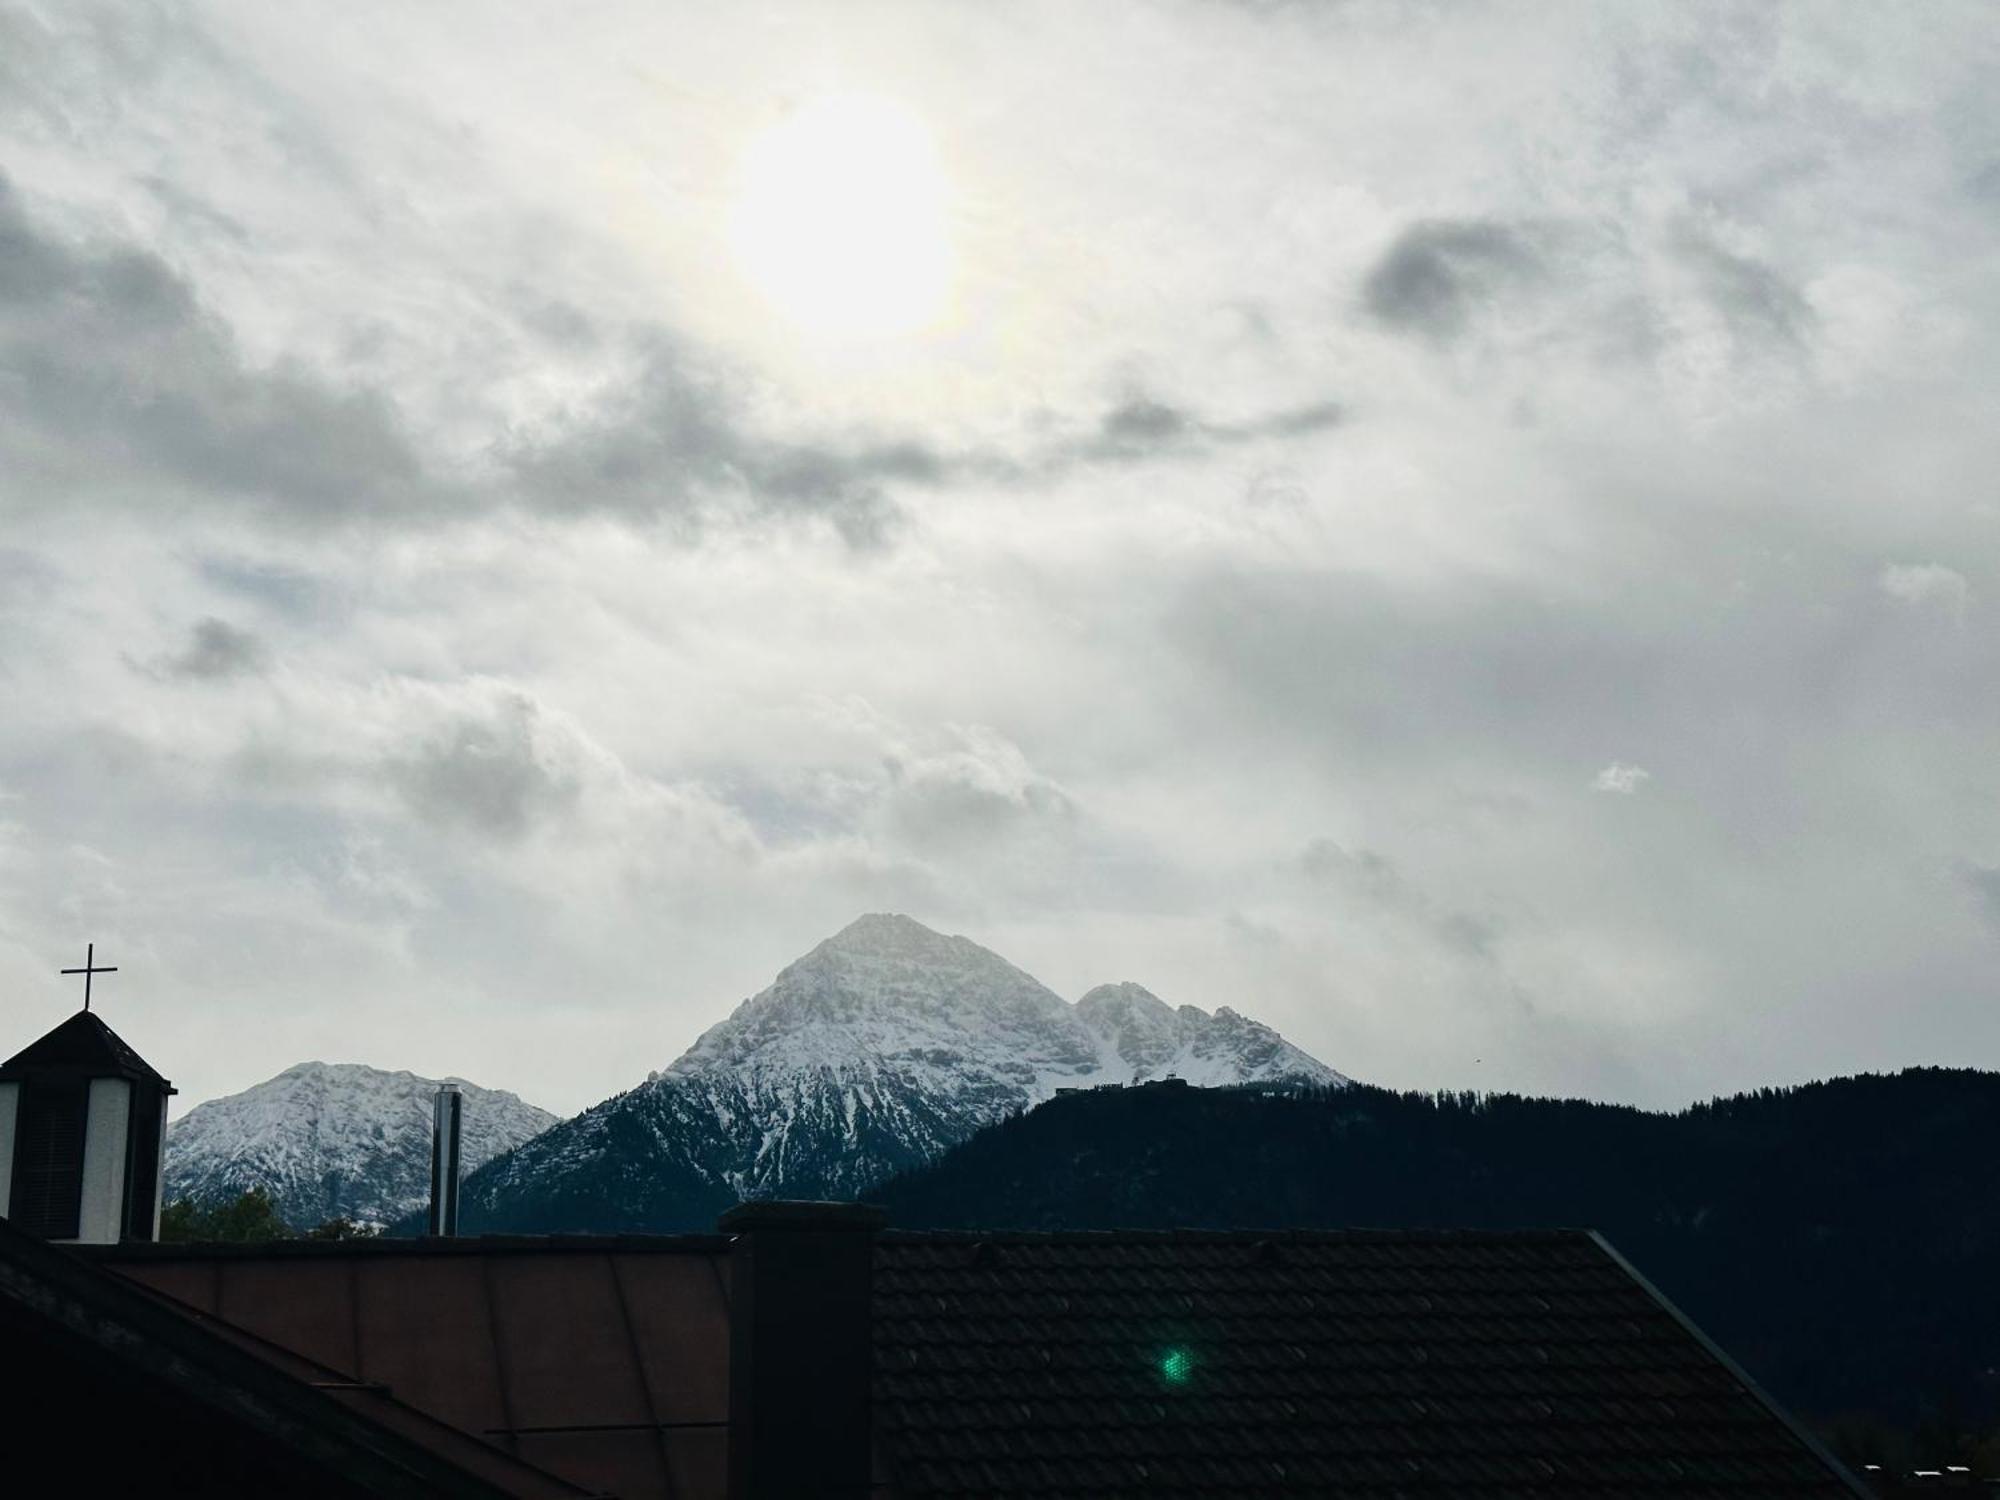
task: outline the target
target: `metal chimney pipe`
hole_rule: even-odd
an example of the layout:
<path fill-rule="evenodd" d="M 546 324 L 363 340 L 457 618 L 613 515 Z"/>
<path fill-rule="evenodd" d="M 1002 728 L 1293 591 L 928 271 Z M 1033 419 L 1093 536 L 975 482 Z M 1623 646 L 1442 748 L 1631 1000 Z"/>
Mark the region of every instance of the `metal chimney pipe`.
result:
<path fill-rule="evenodd" d="M 428 1232 L 432 1236 L 455 1236 L 458 1231 L 463 1097 L 458 1084 L 441 1084 L 434 1095 L 431 1194 Z"/>

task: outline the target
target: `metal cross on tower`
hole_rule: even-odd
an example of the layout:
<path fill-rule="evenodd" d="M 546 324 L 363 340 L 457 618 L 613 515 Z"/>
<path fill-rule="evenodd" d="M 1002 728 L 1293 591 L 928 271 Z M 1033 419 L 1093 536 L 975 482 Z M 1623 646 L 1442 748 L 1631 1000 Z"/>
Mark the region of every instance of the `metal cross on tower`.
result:
<path fill-rule="evenodd" d="M 79 968 L 70 968 L 60 971 L 65 975 L 81 973 L 85 975 L 86 984 L 84 1009 L 87 1013 L 90 1009 L 92 976 L 100 972 L 117 972 L 116 966 L 94 966 L 94 942 L 87 944 L 86 965 Z"/>

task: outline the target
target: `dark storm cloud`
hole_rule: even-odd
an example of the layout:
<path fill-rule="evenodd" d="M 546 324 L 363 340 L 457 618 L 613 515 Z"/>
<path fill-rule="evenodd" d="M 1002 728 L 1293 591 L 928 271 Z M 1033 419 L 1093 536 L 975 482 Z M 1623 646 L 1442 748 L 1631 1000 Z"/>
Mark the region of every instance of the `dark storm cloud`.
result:
<path fill-rule="evenodd" d="M 195 680 L 215 680 L 260 672 L 268 662 L 268 649 L 259 637 L 218 618 L 206 616 L 193 626 L 188 643 L 182 651 L 165 659 L 161 665 L 168 675 Z"/>
<path fill-rule="evenodd" d="M 473 711 L 456 716 L 412 754 L 392 762 L 388 768 L 392 780 L 411 807 L 430 822 L 502 839 L 518 838 L 546 818 L 574 805 L 581 790 L 577 776 L 548 754 L 541 711 L 529 697 L 510 693 L 483 712 Z"/>
<path fill-rule="evenodd" d="M 68 245 L 37 230 L 8 181 L 0 177 L 0 383 L 8 394 L 0 412 L 0 447 L 17 477 L 35 476 L 57 488 L 84 477 L 154 490 L 175 487 L 228 496 L 269 512 L 330 518 L 410 500 L 420 468 L 393 406 L 376 392 L 342 392 L 301 371 L 247 369 L 225 325 L 200 306 L 190 286 L 158 256 L 129 248 Z"/>
<path fill-rule="evenodd" d="M 1541 253 L 1518 230 L 1501 223 L 1478 219 L 1426 220 L 1405 229 L 1366 277 L 1362 295 L 1369 312 L 1386 324 L 1446 341 L 1463 331 L 1487 303 L 1544 279 L 1545 265 Z"/>

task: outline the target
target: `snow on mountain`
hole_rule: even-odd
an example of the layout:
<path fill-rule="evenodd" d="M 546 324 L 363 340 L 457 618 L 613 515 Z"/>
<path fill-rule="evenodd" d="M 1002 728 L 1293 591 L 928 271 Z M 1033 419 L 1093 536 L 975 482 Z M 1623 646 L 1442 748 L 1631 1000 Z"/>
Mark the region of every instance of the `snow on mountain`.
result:
<path fill-rule="evenodd" d="M 226 1201 L 255 1186 L 269 1191 L 281 1217 L 297 1228 L 311 1227 L 339 1215 L 358 1222 L 387 1223 L 428 1206 L 433 1096 L 440 1081 L 353 1064 L 313 1062 L 302 1063 L 241 1093 L 205 1102 L 168 1127 L 164 1200 Z M 464 1094 L 461 1152 L 467 1171 L 557 1124 L 557 1116 L 523 1102 L 515 1095 L 452 1079 Z"/>
<path fill-rule="evenodd" d="M 1187 1004 L 1174 1009 L 1135 982 L 1099 985 L 1076 1002 L 1077 1017 L 1104 1048 L 1103 1082 L 1137 1083 L 1175 1075 L 1198 1087 L 1266 1082 L 1318 1086 L 1341 1086 L 1350 1080 L 1287 1042 L 1274 1030 L 1227 1007 L 1209 1013 Z"/>
<path fill-rule="evenodd" d="M 542 1136 L 467 1182 L 464 1202 L 468 1229 L 700 1229 L 740 1196 L 851 1198 L 887 1176 L 931 1159 L 984 1126 L 1049 1098 L 1058 1088 L 1144 1081 L 1174 1074 L 1198 1084 L 1340 1085 L 1347 1081 L 1262 1025 L 1228 1010 L 1173 1009 L 1136 984 L 1102 986 L 1072 1005 L 997 955 L 965 938 L 941 935 L 905 916 L 865 915 L 783 970 L 772 985 L 708 1031 L 663 1073 Z"/>
<path fill-rule="evenodd" d="M 1047 1096 L 1057 1085 L 1097 1071 L 1100 1051 L 1066 1002 L 1025 973 L 968 939 L 941 935 L 904 916 L 864 916 L 782 971 L 772 986 L 712 1028 L 666 1071 L 669 1077 L 694 1078 L 726 1073 L 748 1081 L 767 1081 L 838 1068 L 879 1076 L 885 1069 L 980 1102 Z"/>

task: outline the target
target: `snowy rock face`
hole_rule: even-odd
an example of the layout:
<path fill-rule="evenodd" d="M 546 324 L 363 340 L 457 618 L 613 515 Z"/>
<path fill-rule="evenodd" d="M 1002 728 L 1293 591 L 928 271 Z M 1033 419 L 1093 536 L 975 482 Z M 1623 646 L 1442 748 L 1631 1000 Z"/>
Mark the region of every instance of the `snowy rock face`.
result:
<path fill-rule="evenodd" d="M 281 1217 L 296 1228 L 309 1228 L 336 1216 L 381 1225 L 428 1208 L 433 1097 L 439 1081 L 357 1065 L 307 1062 L 241 1093 L 202 1103 L 167 1130 L 164 1202 L 186 1197 L 205 1204 L 227 1201 L 256 1186 L 268 1190 Z M 461 1161 L 466 1172 L 557 1124 L 557 1117 L 503 1091 L 487 1090 L 453 1078 L 464 1094 Z"/>
<path fill-rule="evenodd" d="M 582 1230 L 700 1229 L 740 1197 L 852 1198 L 887 1176 L 931 1159 L 988 1124 L 1049 1098 L 1059 1088 L 1146 1081 L 1174 1074 L 1196 1084 L 1340 1085 L 1347 1081 L 1262 1025 L 1228 1010 L 1173 1009 L 1136 984 L 1102 986 L 1072 1006 L 1025 973 L 968 939 L 941 935 L 904 916 L 866 915 L 783 970 L 772 985 L 708 1031 L 664 1073 L 545 1134 L 466 1183 L 467 1229 Z"/>
<path fill-rule="evenodd" d="M 1284 1040 L 1276 1031 L 1225 1006 L 1210 1014 L 1190 1005 L 1172 1008 L 1138 984 L 1128 982 L 1099 986 L 1077 1001 L 1076 1014 L 1104 1050 L 1103 1081 L 1133 1084 L 1175 1075 L 1198 1087 L 1265 1083 L 1338 1087 L 1350 1081 Z"/>

